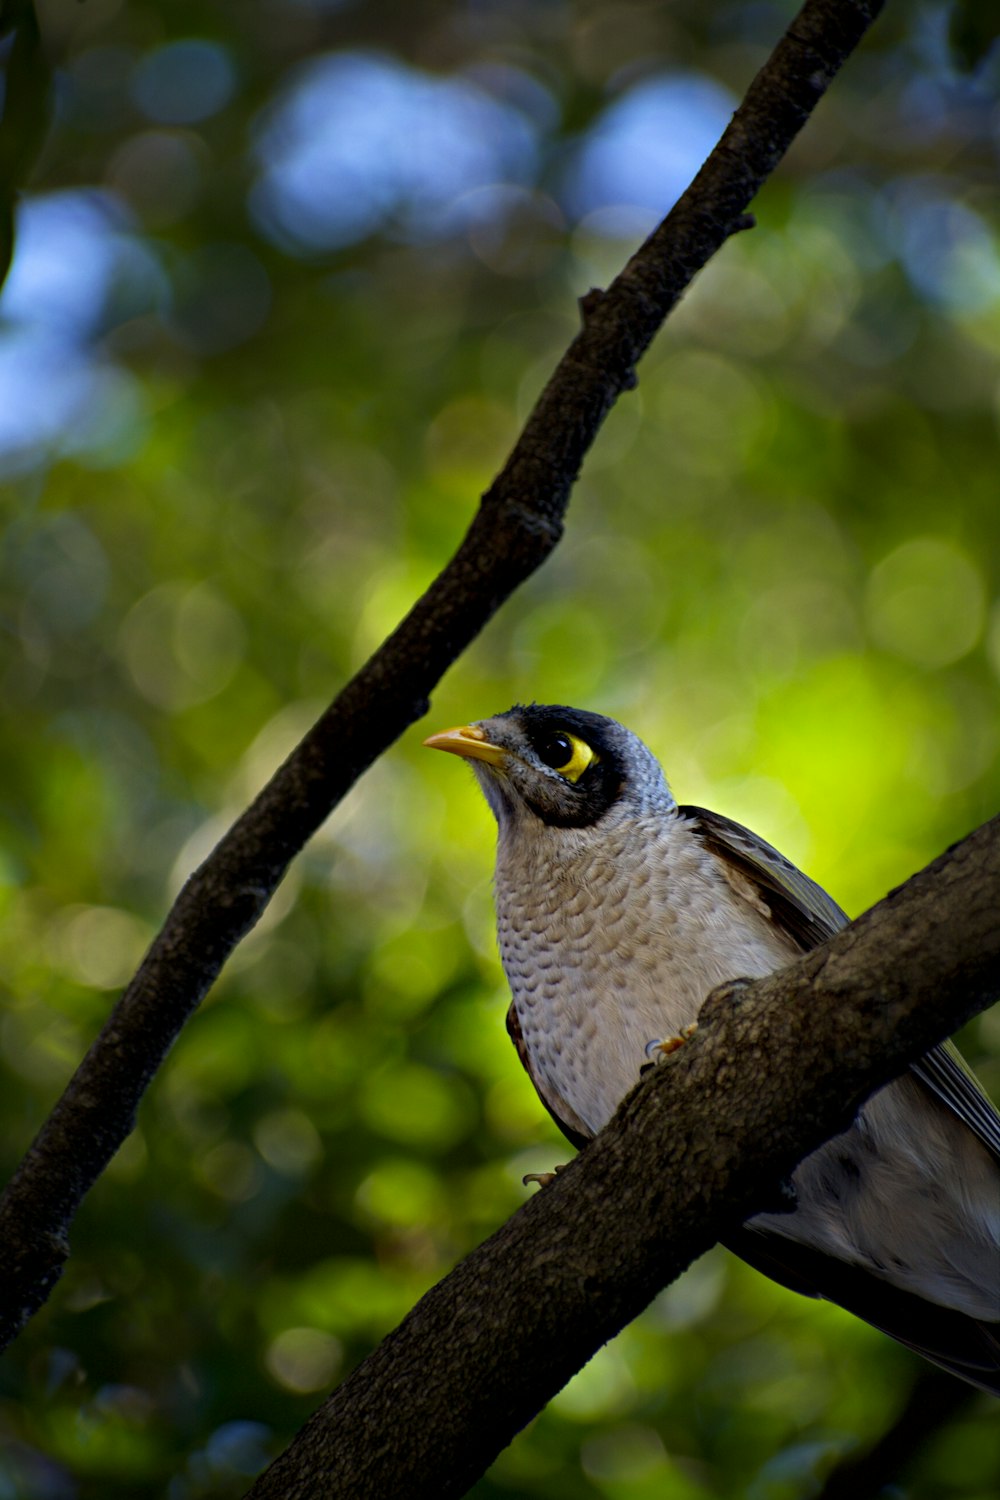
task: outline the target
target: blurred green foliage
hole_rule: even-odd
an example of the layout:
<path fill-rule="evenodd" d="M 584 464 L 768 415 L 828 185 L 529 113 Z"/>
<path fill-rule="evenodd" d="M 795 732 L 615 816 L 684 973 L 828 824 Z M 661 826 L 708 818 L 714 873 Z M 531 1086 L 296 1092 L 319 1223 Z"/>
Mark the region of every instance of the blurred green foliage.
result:
<path fill-rule="evenodd" d="M 23 209 L 18 252 L 0 308 L 3 682 L 0 1087 L 3 1169 L 12 1170 L 193 865 L 447 558 L 576 321 L 575 297 L 609 278 L 678 188 L 792 12 L 788 5 L 595 3 L 367 5 L 310 0 L 228 4 L 47 0 L 39 14 L 56 71 L 57 119 Z M 442 683 L 428 727 L 461 722 L 527 699 L 572 702 L 621 716 L 660 752 L 680 800 L 708 804 L 759 829 L 856 913 L 996 810 L 1000 796 L 997 401 L 1000 340 L 995 67 L 959 76 L 947 58 L 945 8 L 918 4 L 882 20 L 756 206 L 760 228 L 729 243 L 672 319 L 586 462 L 562 545 Z M 492 932 L 490 816 L 467 774 L 419 749 L 422 724 L 365 777 L 301 859 L 154 1082 L 131 1137 L 78 1216 L 65 1280 L 2 1363 L 0 1497 L 211 1500 L 237 1495 L 329 1389 L 442 1274 L 524 1200 L 519 1178 L 566 1155 L 509 1046 Z M 811 1494 L 836 1458 L 876 1438 L 903 1401 L 915 1367 L 906 1352 L 834 1308 L 795 1298 L 713 1251 L 572 1381 L 475 1487 L 477 1496 L 782 1500 Z M 915 1500 L 986 1500 L 1000 1488 L 1000 1433 L 984 1397 L 935 1437 L 901 1491 Z M 1000 1018 L 987 1014 L 964 1039 L 986 1082 L 1000 1093 Z"/>

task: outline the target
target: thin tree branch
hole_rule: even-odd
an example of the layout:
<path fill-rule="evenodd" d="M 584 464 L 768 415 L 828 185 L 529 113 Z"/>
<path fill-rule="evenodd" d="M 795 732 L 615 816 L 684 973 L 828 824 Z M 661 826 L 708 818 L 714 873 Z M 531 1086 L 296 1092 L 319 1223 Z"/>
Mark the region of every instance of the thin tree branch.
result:
<path fill-rule="evenodd" d="M 362 772 L 428 707 L 427 694 L 511 592 L 545 560 L 559 540 L 569 495 L 584 455 L 618 394 L 635 383 L 635 364 L 693 277 L 730 234 L 745 228 L 745 210 L 879 10 L 883 0 L 807 0 L 695 181 L 605 294 L 589 296 L 582 328 L 546 386 L 503 470 L 493 482 L 456 554 L 395 632 L 344 689 L 183 889 L 136 975 L 38 1135 L 0 1201 L 0 1349 L 11 1340 L 53 1289 L 68 1253 L 67 1230 L 84 1195 L 132 1129 L 138 1102 L 177 1034 L 215 979 L 234 947 L 259 918 L 292 859 Z"/>
<path fill-rule="evenodd" d="M 848 1125 L 863 1099 L 1000 993 L 1000 816 L 919 873 L 824 946 L 765 979 L 727 984 L 708 998 L 696 1037 L 630 1094 L 606 1129 L 555 1179 L 429 1293 L 318 1411 L 249 1492 L 250 1500 L 313 1500 L 332 1495 L 368 1500 L 405 1492 L 408 1500 L 442 1500 L 463 1494 L 518 1431 L 583 1364 L 695 1258 L 765 1202 L 802 1156 Z"/>

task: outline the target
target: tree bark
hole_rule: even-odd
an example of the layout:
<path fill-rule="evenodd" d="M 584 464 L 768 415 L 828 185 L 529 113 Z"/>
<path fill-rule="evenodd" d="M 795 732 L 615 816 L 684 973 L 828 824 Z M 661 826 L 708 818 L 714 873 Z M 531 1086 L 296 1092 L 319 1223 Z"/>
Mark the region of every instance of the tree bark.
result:
<path fill-rule="evenodd" d="M 442 1500 L 464 1494 L 517 1432 L 607 1340 L 640 1312 L 657 1292 L 735 1225 L 773 1201 L 776 1186 L 805 1155 L 849 1124 L 864 1098 L 1000 994 L 1000 816 L 969 836 L 823 946 L 761 981 L 735 981 L 708 997 L 696 1036 L 630 1093 L 607 1128 L 565 1170 L 419 1302 L 405 1320 L 326 1402 L 249 1492 L 250 1500 L 317 1500 L 321 1496 Z"/>
<path fill-rule="evenodd" d="M 503 469 L 487 492 L 459 550 L 399 627 L 344 689 L 183 889 L 139 969 L 0 1199 L 0 1348 L 5 1347 L 49 1296 L 68 1254 L 68 1229 L 82 1199 L 132 1129 L 139 1101 L 175 1038 L 220 972 L 227 957 L 260 917 L 293 858 L 363 771 L 428 707 L 428 693 L 512 591 L 546 559 L 559 540 L 571 488 L 587 450 L 618 394 L 635 384 L 635 365 L 693 277 L 730 235 L 747 226 L 746 207 L 782 157 L 832 79 L 882 7 L 882 0 L 807 0 L 691 187 L 607 291 L 585 297 L 583 328 L 555 370 Z"/>

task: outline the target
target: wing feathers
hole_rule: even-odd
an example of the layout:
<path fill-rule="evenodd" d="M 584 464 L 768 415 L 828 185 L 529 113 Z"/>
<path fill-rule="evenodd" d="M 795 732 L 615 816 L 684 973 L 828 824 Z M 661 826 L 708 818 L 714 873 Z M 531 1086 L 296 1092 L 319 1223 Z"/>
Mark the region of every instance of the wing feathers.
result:
<path fill-rule="evenodd" d="M 725 864 L 733 865 L 757 887 L 776 924 L 791 936 L 804 951 L 818 945 L 848 923 L 848 917 L 827 893 L 775 849 L 748 829 L 720 815 L 698 807 L 678 807 L 678 815 L 689 820 L 705 847 Z"/>
<path fill-rule="evenodd" d="M 912 1065 L 911 1072 L 942 1102 L 975 1133 L 996 1159 L 1000 1162 L 1000 1119 L 990 1100 L 953 1045 L 947 1042 L 931 1051 Z"/>
<path fill-rule="evenodd" d="M 722 816 L 697 807 L 680 807 L 678 813 L 689 820 L 702 842 L 722 863 L 735 866 L 741 876 L 755 886 L 773 921 L 805 951 L 823 942 L 848 923 L 848 917 L 825 891 L 755 833 Z M 1000 1116 L 951 1043 L 933 1049 L 910 1068 L 923 1085 L 979 1138 L 1000 1161 Z"/>
<path fill-rule="evenodd" d="M 781 1236 L 760 1233 L 744 1224 L 723 1239 L 725 1246 L 756 1269 L 794 1291 L 830 1300 L 945 1369 L 992 1394 L 1000 1396 L 1000 1325 L 982 1322 L 899 1289 L 867 1271 Z"/>

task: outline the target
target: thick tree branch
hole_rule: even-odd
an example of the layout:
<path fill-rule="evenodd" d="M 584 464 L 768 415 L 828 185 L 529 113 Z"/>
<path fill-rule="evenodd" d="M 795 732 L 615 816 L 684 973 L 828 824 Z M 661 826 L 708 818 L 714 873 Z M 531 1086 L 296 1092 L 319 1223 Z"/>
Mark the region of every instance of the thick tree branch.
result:
<path fill-rule="evenodd" d="M 609 1125 L 576 1160 L 432 1291 L 329 1399 L 249 1492 L 253 1500 L 313 1500 L 330 1495 L 376 1500 L 405 1491 L 409 1500 L 462 1495 L 516 1433 L 596 1350 L 642 1310 L 659 1289 L 763 1202 L 803 1155 L 846 1126 L 866 1096 L 1000 994 L 1000 816 L 930 865 L 825 945 L 765 980 L 727 985 L 708 998 L 696 1037 L 631 1093 Z"/>
<path fill-rule="evenodd" d="M 214 981 L 233 948 L 259 918 L 292 859 L 358 777 L 427 707 L 427 694 L 510 593 L 544 561 L 559 540 L 568 497 L 584 455 L 618 394 L 634 384 L 635 364 L 693 277 L 730 234 L 745 227 L 745 210 L 879 10 L 882 0 L 807 0 L 694 183 L 605 294 L 588 297 L 583 326 L 544 390 L 509 460 L 486 494 L 457 553 L 403 622 L 341 693 L 185 887 L 134 978 L 0 1199 L 0 1348 L 10 1341 L 51 1292 L 67 1255 L 67 1230 L 84 1195 L 133 1127 L 138 1102 L 178 1032 Z"/>

